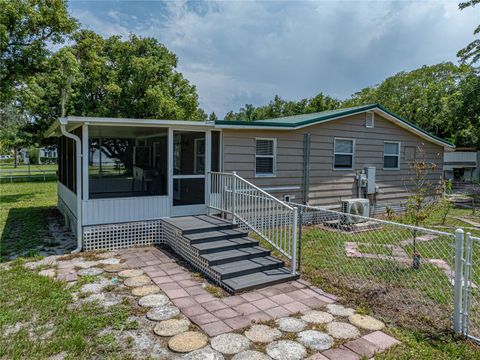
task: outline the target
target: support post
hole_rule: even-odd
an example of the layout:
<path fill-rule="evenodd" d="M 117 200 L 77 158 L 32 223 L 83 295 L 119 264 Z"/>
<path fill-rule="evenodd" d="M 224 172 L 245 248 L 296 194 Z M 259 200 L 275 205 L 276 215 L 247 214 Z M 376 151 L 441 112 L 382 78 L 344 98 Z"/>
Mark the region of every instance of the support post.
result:
<path fill-rule="evenodd" d="M 298 257 L 297 255 L 298 261 L 298 272 L 300 275 L 301 271 L 301 261 L 302 241 L 302 237 L 303 217 L 303 208 L 300 208 L 299 211 L 298 216 L 299 220 L 298 229 L 298 240 L 297 238 L 298 246 Z"/>
<path fill-rule="evenodd" d="M 292 249 L 291 270 L 292 274 L 296 275 L 296 264 L 297 258 L 296 260 L 297 253 L 296 255 L 297 249 L 297 243 L 298 223 L 298 208 L 294 206 L 293 211 L 293 230 Z"/>
<path fill-rule="evenodd" d="M 473 251 L 472 246 L 471 233 L 467 231 L 465 239 L 465 258 L 464 263 L 463 286 L 463 293 L 462 316 L 462 334 L 467 336 L 469 332 L 470 313 L 471 291 L 471 279 L 472 251 Z"/>
<path fill-rule="evenodd" d="M 463 265 L 463 255 L 464 233 L 463 229 L 457 229 L 455 232 L 455 263 L 454 286 L 454 311 L 453 324 L 454 332 L 460 334 L 462 331 L 462 299 Z"/>
<path fill-rule="evenodd" d="M 237 223 L 236 216 L 236 188 L 237 176 L 236 172 L 233 172 L 232 183 L 232 202 L 231 206 L 232 216 L 232 224 L 236 224 Z"/>

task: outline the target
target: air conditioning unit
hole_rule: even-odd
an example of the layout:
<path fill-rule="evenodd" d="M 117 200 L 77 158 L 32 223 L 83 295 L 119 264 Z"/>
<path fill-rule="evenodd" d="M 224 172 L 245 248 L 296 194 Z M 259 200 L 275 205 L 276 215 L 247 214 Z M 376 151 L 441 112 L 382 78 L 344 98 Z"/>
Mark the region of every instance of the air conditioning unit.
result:
<path fill-rule="evenodd" d="M 362 216 L 365 217 L 369 217 L 369 208 L 370 204 L 368 199 L 360 198 L 355 199 L 350 199 L 342 200 L 341 205 L 341 210 L 343 213 Z M 353 216 L 345 216 L 344 223 L 351 224 L 358 223 L 367 221 L 366 219 L 360 218 Z"/>

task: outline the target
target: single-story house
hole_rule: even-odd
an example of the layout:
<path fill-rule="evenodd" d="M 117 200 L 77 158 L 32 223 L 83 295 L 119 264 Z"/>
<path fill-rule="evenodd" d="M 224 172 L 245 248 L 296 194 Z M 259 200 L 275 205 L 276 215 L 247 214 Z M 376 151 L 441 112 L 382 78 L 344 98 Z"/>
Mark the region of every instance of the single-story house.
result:
<path fill-rule="evenodd" d="M 451 152 L 444 152 L 444 162 L 443 166 L 444 174 L 444 178 L 456 182 L 463 183 L 480 182 L 480 150 L 473 148 L 458 148 Z"/>
<path fill-rule="evenodd" d="M 361 198 L 368 203 L 369 215 L 382 208 L 399 206 L 408 199 L 411 174 L 411 163 L 419 159 L 435 163 L 438 167 L 430 176 L 433 181 L 439 181 L 443 173 L 443 154 L 445 149 L 452 149 L 453 145 L 427 132 L 377 104 L 368 105 L 323 112 L 250 122 L 221 120 L 213 121 L 181 121 L 70 116 L 58 119 L 48 130 L 47 136 L 58 136 L 59 160 L 58 207 L 79 237 L 79 248 L 94 249 L 145 243 L 155 238 L 169 237 L 181 225 L 165 219 L 208 213 L 211 204 L 229 188 L 230 196 L 235 187 L 219 181 L 216 177 L 236 172 L 235 178 L 244 183 L 243 194 L 255 190 L 259 195 L 251 198 L 258 201 L 256 210 L 273 197 L 281 200 L 274 206 L 284 206 L 283 201 L 313 205 L 339 207 L 342 200 Z M 184 234 L 198 231 L 190 227 Z M 247 201 L 243 206 L 254 206 Z M 162 218 L 164 226 L 158 225 Z M 202 267 L 201 261 L 195 265 Z"/>

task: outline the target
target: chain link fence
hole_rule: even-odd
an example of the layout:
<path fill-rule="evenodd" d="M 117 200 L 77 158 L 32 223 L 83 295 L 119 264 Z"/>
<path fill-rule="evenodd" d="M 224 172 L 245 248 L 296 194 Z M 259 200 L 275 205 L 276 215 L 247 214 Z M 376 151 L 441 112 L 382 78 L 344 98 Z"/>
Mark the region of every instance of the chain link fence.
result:
<path fill-rule="evenodd" d="M 480 343 L 480 258 L 480 237 L 471 236 L 468 232 L 466 236 L 464 265 L 463 308 L 463 334 Z"/>
<path fill-rule="evenodd" d="M 445 330 L 451 328 L 451 319 L 453 311 L 453 297 L 455 242 L 454 234 L 371 218 L 348 214 L 314 207 L 294 204 L 299 208 L 299 221 L 301 225 L 300 265 L 302 274 L 327 288 L 331 287 L 338 291 L 343 292 L 345 297 L 352 299 L 357 296 L 360 303 L 367 301 L 368 305 L 386 317 L 416 328 Z M 476 269 L 472 269 L 472 276 L 477 275 Z"/>

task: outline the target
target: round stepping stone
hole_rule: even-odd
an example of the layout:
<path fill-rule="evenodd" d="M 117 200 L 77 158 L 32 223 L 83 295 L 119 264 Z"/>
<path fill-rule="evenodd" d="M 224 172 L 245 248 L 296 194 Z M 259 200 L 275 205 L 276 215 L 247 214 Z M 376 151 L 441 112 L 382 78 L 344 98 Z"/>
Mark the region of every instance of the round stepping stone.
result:
<path fill-rule="evenodd" d="M 328 304 L 327 307 L 327 311 L 331 314 L 335 316 L 338 316 L 347 317 L 354 314 L 354 309 L 350 308 L 345 308 L 344 306 L 336 304 Z"/>
<path fill-rule="evenodd" d="M 83 269 L 79 271 L 78 270 L 78 275 L 81 276 L 97 276 L 103 273 L 104 271 L 103 269 L 99 268 L 92 267 L 92 268 Z"/>
<path fill-rule="evenodd" d="M 160 307 L 169 303 L 169 299 L 166 295 L 160 294 L 150 294 L 152 295 L 147 295 L 139 299 L 139 300 L 138 304 L 143 307 Z"/>
<path fill-rule="evenodd" d="M 160 292 L 160 288 L 158 286 L 154 285 L 146 285 L 138 287 L 132 289 L 132 294 L 135 296 L 144 296 L 152 294 L 155 294 Z"/>
<path fill-rule="evenodd" d="M 265 354 L 257 351 L 252 350 L 248 350 L 239 353 L 232 357 L 232 360 L 270 360 L 271 358 Z"/>
<path fill-rule="evenodd" d="M 120 271 L 118 275 L 121 277 L 127 278 L 139 276 L 144 274 L 143 270 L 139 269 L 127 269 L 127 270 Z"/>
<path fill-rule="evenodd" d="M 301 360 L 306 356 L 307 352 L 304 346 L 297 342 L 289 340 L 281 340 L 270 343 L 267 347 L 266 351 L 269 356 L 276 360 Z"/>
<path fill-rule="evenodd" d="M 118 264 L 120 263 L 120 259 L 114 258 L 108 258 L 106 259 L 101 260 L 98 262 L 105 265 L 109 265 Z"/>
<path fill-rule="evenodd" d="M 274 341 L 279 338 L 282 334 L 279 330 L 265 325 L 252 325 L 249 330 L 245 331 L 245 336 L 250 340 L 254 342 L 258 342 L 267 343 Z"/>
<path fill-rule="evenodd" d="M 183 356 L 182 359 L 187 360 L 224 360 L 224 356 L 220 353 L 214 350 L 209 346 L 204 347 L 204 348 L 190 352 L 190 353 Z"/>
<path fill-rule="evenodd" d="M 319 331 L 313 330 L 309 330 L 298 333 L 298 341 L 304 345 L 312 349 L 317 351 L 326 350 L 332 347 L 334 343 L 334 339 L 327 334 Z"/>
<path fill-rule="evenodd" d="M 54 269 L 46 269 L 38 272 L 38 275 L 42 276 L 51 277 L 51 278 L 55 277 L 56 273 Z"/>
<path fill-rule="evenodd" d="M 177 307 L 170 305 L 163 305 L 165 306 L 156 307 L 149 311 L 146 315 L 147 318 L 152 321 L 159 321 L 168 320 L 174 317 L 179 315 L 180 313 L 179 309 Z"/>
<path fill-rule="evenodd" d="M 309 323 L 319 324 L 323 324 L 328 323 L 334 320 L 334 317 L 330 314 L 326 312 L 314 310 L 312 310 L 307 312 L 300 318 L 303 320 Z"/>
<path fill-rule="evenodd" d="M 185 319 L 171 319 L 169 320 L 161 321 L 155 325 L 154 330 L 155 334 L 160 335 L 158 336 L 168 337 L 172 336 L 188 331 L 190 325 L 190 321 Z"/>
<path fill-rule="evenodd" d="M 144 275 L 141 275 L 139 276 L 127 278 L 124 282 L 125 285 L 129 287 L 139 287 L 145 285 L 151 284 L 151 280 L 148 276 Z"/>
<path fill-rule="evenodd" d="M 208 344 L 208 340 L 207 336 L 199 332 L 192 331 L 188 331 L 177 335 L 171 338 L 168 342 L 168 346 L 172 351 L 184 353 L 193 351 L 202 348 Z"/>
<path fill-rule="evenodd" d="M 115 273 L 123 271 L 125 269 L 125 265 L 123 264 L 110 264 L 112 265 L 107 265 L 102 269 L 108 273 Z"/>
<path fill-rule="evenodd" d="M 386 325 L 382 322 L 370 316 L 366 315 L 355 314 L 350 316 L 349 317 L 349 321 L 354 325 L 363 329 L 374 331 L 382 330 L 385 326 Z"/>
<path fill-rule="evenodd" d="M 211 339 L 211 345 L 213 349 L 218 351 L 224 354 L 232 355 L 248 349 L 250 345 L 250 341 L 244 336 L 239 334 L 231 333 L 227 333 L 225 334 L 219 335 Z"/>
<path fill-rule="evenodd" d="M 339 339 L 349 339 L 358 337 L 360 334 L 359 330 L 354 326 L 350 324 L 341 322 L 332 322 L 327 325 L 327 327 L 328 333 L 333 337 Z"/>
<path fill-rule="evenodd" d="M 287 332 L 299 332 L 305 329 L 306 324 L 303 320 L 289 317 L 285 317 L 287 318 L 281 318 L 276 320 L 276 322 L 280 330 Z"/>

